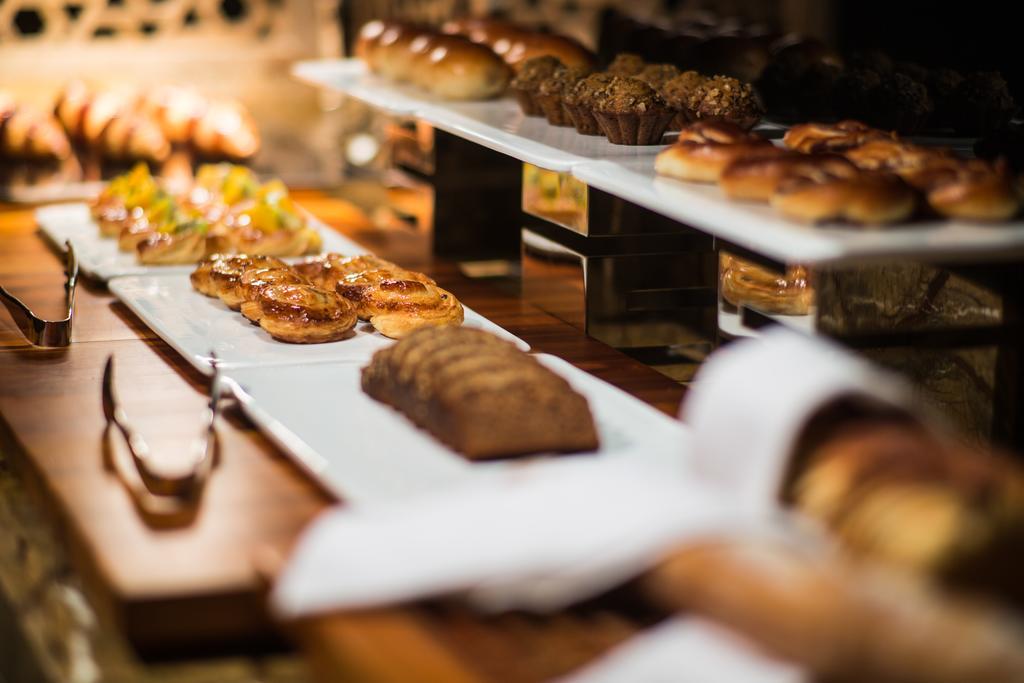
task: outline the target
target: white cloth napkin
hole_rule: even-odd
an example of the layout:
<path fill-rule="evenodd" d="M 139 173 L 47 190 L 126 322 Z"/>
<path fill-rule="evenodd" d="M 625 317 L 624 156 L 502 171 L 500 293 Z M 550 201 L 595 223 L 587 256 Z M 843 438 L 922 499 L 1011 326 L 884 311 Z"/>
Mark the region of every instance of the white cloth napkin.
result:
<path fill-rule="evenodd" d="M 853 394 L 877 403 L 909 410 L 912 402 L 908 387 L 887 373 L 878 370 L 833 343 L 781 328 L 766 331 L 760 338 L 738 341 L 714 353 L 698 372 L 681 409 L 681 419 L 691 428 L 693 449 L 689 460 L 697 474 L 739 505 L 765 511 L 777 506 L 780 487 L 795 443 L 811 416 L 832 401 Z"/>
<path fill-rule="evenodd" d="M 644 570 L 670 548 L 691 539 L 745 534 L 761 536 L 772 533 L 769 523 L 741 513 L 708 490 L 683 477 L 673 478 L 617 462 L 570 458 L 516 471 L 495 479 L 415 500 L 354 508 L 338 508 L 323 514 L 304 534 L 271 595 L 273 608 L 285 618 L 332 610 L 370 607 L 460 592 L 485 609 L 522 608 L 540 611 L 557 609 L 617 585 Z"/>
<path fill-rule="evenodd" d="M 574 674 L 562 679 L 557 683 L 806 683 L 811 678 L 799 668 L 767 657 L 738 636 L 709 621 L 693 617 L 675 617 L 635 636 Z"/>

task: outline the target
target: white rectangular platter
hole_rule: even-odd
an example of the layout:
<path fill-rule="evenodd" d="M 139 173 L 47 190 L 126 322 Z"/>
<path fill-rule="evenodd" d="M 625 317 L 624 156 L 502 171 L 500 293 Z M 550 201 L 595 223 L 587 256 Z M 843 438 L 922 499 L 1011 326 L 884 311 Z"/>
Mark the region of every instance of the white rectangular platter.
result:
<path fill-rule="evenodd" d="M 319 344 L 290 344 L 274 340 L 261 328 L 251 323 L 240 314 L 227 308 L 220 300 L 204 296 L 193 289 L 187 272 L 118 277 L 109 282 L 110 291 L 147 325 L 197 369 L 205 374 L 211 373 L 210 351 L 215 352 L 222 367 L 319 363 L 330 361 L 368 362 L 373 352 L 394 342 L 371 329 L 368 325 L 359 322 L 354 336 L 341 341 Z M 526 343 L 470 309 L 465 309 L 465 325 L 484 329 L 515 342 L 525 350 L 530 349 Z"/>
<path fill-rule="evenodd" d="M 740 246 L 784 262 L 812 265 L 875 261 L 897 258 L 921 258 L 934 261 L 966 261 L 1011 259 L 1024 255 L 1024 221 L 993 224 L 973 223 L 955 220 L 919 222 L 880 229 L 860 228 L 836 224 L 806 225 L 786 219 L 769 206 L 726 199 L 716 185 L 687 182 L 659 176 L 654 172 L 654 158 L 650 157 L 615 161 L 596 161 L 574 167 L 573 175 L 590 186 L 613 194 Z"/>
<path fill-rule="evenodd" d="M 471 463 L 407 420 L 402 414 L 364 394 L 360 386 L 360 363 L 326 363 L 286 367 L 251 367 L 226 370 L 226 377 L 245 411 L 252 421 L 326 488 L 347 501 L 362 504 L 398 499 L 460 485 L 511 468 L 550 460 L 544 457 Z M 558 457 L 627 458 L 639 464 L 662 469 L 668 477 L 685 472 L 682 459 L 687 450 L 688 433 L 683 425 L 633 397 L 554 356 L 538 355 L 539 360 L 566 379 L 588 399 L 602 442 L 597 452 Z"/>
<path fill-rule="evenodd" d="M 522 161 L 555 171 L 568 171 L 578 164 L 595 159 L 618 159 L 652 155 L 660 146 L 635 146 L 613 145 L 603 136 L 587 136 L 577 133 L 574 128 L 552 126 L 542 117 L 526 117 L 514 99 L 507 97 L 487 101 L 455 102 L 437 99 L 411 87 L 397 85 L 367 73 L 363 64 L 357 59 L 303 61 L 293 66 L 292 72 L 295 77 L 310 84 L 344 92 L 390 114 L 415 117 L 448 132 Z"/>
<path fill-rule="evenodd" d="M 71 241 L 76 252 L 82 273 L 89 278 L 103 281 L 122 276 L 177 272 L 182 273 L 189 272 L 195 267 L 190 265 L 150 266 L 139 264 L 134 253 L 120 251 L 116 239 L 102 237 L 90 214 L 86 203 L 69 203 L 45 206 L 36 210 L 35 217 L 38 225 L 46 237 L 62 251 L 66 241 Z M 333 251 L 348 254 L 360 254 L 366 251 L 357 244 L 311 216 L 307 216 L 311 224 L 319 230 L 323 239 L 323 252 Z"/>

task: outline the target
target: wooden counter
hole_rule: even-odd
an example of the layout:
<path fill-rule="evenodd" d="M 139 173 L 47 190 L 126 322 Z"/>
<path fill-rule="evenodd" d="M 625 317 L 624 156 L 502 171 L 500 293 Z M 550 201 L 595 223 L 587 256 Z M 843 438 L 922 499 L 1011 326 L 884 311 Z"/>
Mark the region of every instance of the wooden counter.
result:
<path fill-rule="evenodd" d="M 100 286 L 84 281 L 78 291 L 74 343 L 68 349 L 38 349 L 26 344 L 4 310 L 0 317 L 0 446 L 56 523 L 93 602 L 121 628 L 138 650 L 146 654 L 181 655 L 236 646 L 255 647 L 275 637 L 264 611 L 261 582 L 253 565 L 254 554 L 263 547 L 287 548 L 307 522 L 332 501 L 235 411 L 229 409 L 219 427 L 223 454 L 194 524 L 181 530 L 157 530 L 143 524 L 117 479 L 102 466 L 103 422 L 99 379 L 107 355 L 117 356 L 121 400 L 157 452 L 173 457 L 193 436 L 207 388 L 203 379 Z M 332 670 L 342 667 L 358 680 L 420 680 L 534 680 L 570 669 L 631 632 L 640 616 L 623 616 L 630 611 L 597 604 L 547 621 L 516 615 L 484 620 L 453 606 L 427 606 L 326 620 L 297 629 L 304 643 L 331 643 L 322 649 Z M 351 213 L 343 203 L 315 192 L 295 193 L 307 209 L 383 256 L 429 273 L 471 307 L 527 341 L 536 351 L 556 354 L 673 415 L 683 394 L 681 386 L 523 302 L 518 296 L 492 284 L 463 277 L 454 263 L 431 262 L 426 235 L 399 229 L 376 231 L 341 225 Z M 60 259 L 36 232 L 30 211 L 0 205 L 0 281 L 42 315 L 57 315 L 63 295 Z"/>

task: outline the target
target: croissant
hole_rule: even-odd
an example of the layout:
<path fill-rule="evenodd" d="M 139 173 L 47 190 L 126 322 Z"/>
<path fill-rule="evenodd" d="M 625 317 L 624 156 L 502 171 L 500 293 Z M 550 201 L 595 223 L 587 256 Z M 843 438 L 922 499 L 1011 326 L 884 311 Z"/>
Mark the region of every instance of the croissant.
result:
<path fill-rule="evenodd" d="M 55 114 L 69 137 L 89 147 L 103 156 L 112 159 L 125 159 L 132 158 L 163 162 L 170 156 L 171 144 L 161 128 L 146 116 L 135 111 L 130 97 L 111 91 L 94 92 L 80 82 L 72 82 L 62 91 L 55 106 Z"/>
<path fill-rule="evenodd" d="M 338 293 L 354 302 L 360 317 L 368 320 L 378 332 L 390 338 L 399 339 L 422 327 L 460 326 L 464 319 L 463 305 L 450 293 L 434 285 L 412 279 L 384 279 L 374 284 L 363 282 L 350 282 L 347 278 L 337 285 Z"/>
<path fill-rule="evenodd" d="M 274 338 L 282 341 L 294 343 L 320 343 L 340 340 L 350 336 L 357 320 L 354 307 L 340 295 L 308 285 L 298 284 L 273 284 L 261 289 L 254 300 L 244 304 L 246 317 L 256 322 Z"/>
<path fill-rule="evenodd" d="M 54 117 L 30 108 L 20 106 L 4 93 L 0 93 L 0 158 L 35 161 L 67 160 L 71 153 L 70 143 Z"/>

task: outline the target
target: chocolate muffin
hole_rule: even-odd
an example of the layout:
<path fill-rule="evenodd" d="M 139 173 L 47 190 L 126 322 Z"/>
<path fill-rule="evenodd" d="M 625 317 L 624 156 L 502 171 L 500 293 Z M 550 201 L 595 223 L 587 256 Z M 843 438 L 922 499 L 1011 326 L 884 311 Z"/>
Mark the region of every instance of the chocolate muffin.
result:
<path fill-rule="evenodd" d="M 526 60 L 522 65 L 517 74 L 510 84 L 524 113 L 529 116 L 542 116 L 543 112 L 535 98 L 537 89 L 542 81 L 551 76 L 560 68 L 565 68 L 563 63 L 555 57 L 548 55 L 544 55 Z"/>
<path fill-rule="evenodd" d="M 1017 107 L 1006 82 L 998 72 L 978 72 L 967 75 L 956 88 L 951 99 L 950 116 L 955 132 L 965 135 L 984 135 L 1006 128 L 1016 111 Z"/>
<path fill-rule="evenodd" d="M 602 135 L 603 131 L 594 116 L 593 109 L 599 96 L 603 91 L 616 77 L 606 72 L 598 72 L 585 77 L 573 85 L 563 94 L 562 101 L 564 109 L 578 132 L 587 135 Z"/>
<path fill-rule="evenodd" d="M 881 76 L 875 71 L 855 68 L 846 70 L 836 83 L 832 102 L 835 115 L 841 119 L 848 119 L 863 120 L 871 116 L 872 94 L 881 84 Z"/>
<path fill-rule="evenodd" d="M 870 109 L 864 117 L 865 122 L 876 127 L 908 134 L 916 133 L 925 127 L 930 117 L 933 108 L 926 86 L 904 75 L 894 72 L 881 78 L 880 85 L 872 90 L 869 97 Z"/>
<path fill-rule="evenodd" d="M 658 91 L 671 109 L 675 110 L 675 114 L 669 128 L 677 131 L 687 124 L 695 120 L 695 114 L 690 108 L 690 102 L 696 90 L 707 79 L 703 75 L 691 70 L 683 73 L 668 81 Z"/>
<path fill-rule="evenodd" d="M 803 116 L 814 119 L 823 118 L 827 119 L 835 117 L 834 102 L 837 86 L 843 74 L 843 69 L 833 64 L 820 62 L 811 65 L 804 73 L 800 79 L 798 88 L 795 95 Z"/>
<path fill-rule="evenodd" d="M 645 83 L 634 78 L 624 77 L 616 77 L 597 96 L 593 111 L 594 116 L 610 142 L 615 144 L 636 145 L 649 145 L 658 144 L 673 117 L 674 113 L 655 90 Z"/>
<path fill-rule="evenodd" d="M 643 58 L 636 54 L 626 52 L 617 54 L 608 67 L 607 72 L 613 75 L 622 76 L 633 76 L 640 73 L 647 65 Z"/>
<path fill-rule="evenodd" d="M 649 64 L 634 77 L 646 83 L 656 90 L 659 90 L 666 82 L 679 75 L 681 72 L 678 68 L 671 64 Z"/>
<path fill-rule="evenodd" d="M 818 40 L 802 40 L 794 41 L 786 40 L 779 44 L 771 61 L 767 64 L 756 82 L 757 89 L 765 105 L 774 115 L 788 117 L 800 115 L 798 97 L 801 80 L 806 72 L 815 64 L 829 64 L 839 68 L 843 68 L 843 61 L 837 53 Z"/>
<path fill-rule="evenodd" d="M 707 120 L 726 121 L 747 130 L 753 127 L 760 120 L 764 113 L 763 107 L 754 93 L 751 85 L 743 83 L 733 78 L 722 76 L 716 76 L 705 80 L 696 88 L 690 100 L 689 106 L 697 120 Z"/>
<path fill-rule="evenodd" d="M 563 105 L 563 96 L 577 83 L 591 73 L 591 69 L 584 67 L 565 67 L 557 69 L 551 76 L 540 82 L 533 99 L 541 108 L 549 123 L 559 126 L 574 126 Z"/>
<path fill-rule="evenodd" d="M 955 104 L 955 91 L 964 80 L 964 76 L 956 70 L 945 68 L 929 69 L 925 83 L 934 107 L 932 118 L 933 125 L 941 127 L 952 126 L 952 114 Z"/>

